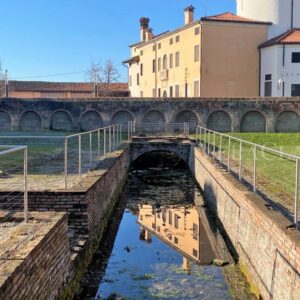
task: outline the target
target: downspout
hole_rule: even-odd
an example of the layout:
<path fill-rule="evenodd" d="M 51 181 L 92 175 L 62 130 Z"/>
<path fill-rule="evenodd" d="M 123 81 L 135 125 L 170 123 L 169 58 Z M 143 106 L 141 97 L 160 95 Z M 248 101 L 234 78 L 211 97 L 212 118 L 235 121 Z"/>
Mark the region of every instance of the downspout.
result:
<path fill-rule="evenodd" d="M 261 96 L 262 96 L 261 89 L 261 66 L 262 68 L 261 64 L 261 60 L 262 54 L 261 55 L 261 50 L 259 47 L 259 91 L 258 95 Z"/>
<path fill-rule="evenodd" d="M 285 79 L 284 81 L 285 73 L 285 45 L 283 45 L 283 50 L 282 65 L 283 68 L 282 73 L 282 82 L 283 80 L 282 87 L 282 97 L 285 97 Z"/>
<path fill-rule="evenodd" d="M 294 27 L 294 0 L 291 0 L 291 29 L 295 28 Z"/>

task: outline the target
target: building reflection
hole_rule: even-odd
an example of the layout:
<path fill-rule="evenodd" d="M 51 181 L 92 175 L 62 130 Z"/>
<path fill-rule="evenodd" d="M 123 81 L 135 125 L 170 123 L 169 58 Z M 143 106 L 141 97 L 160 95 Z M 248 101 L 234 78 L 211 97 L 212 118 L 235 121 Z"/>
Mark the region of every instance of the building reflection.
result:
<path fill-rule="evenodd" d="M 203 265 L 210 264 L 215 257 L 206 232 L 200 218 L 198 209 L 194 206 L 178 207 L 157 207 L 150 205 L 139 205 L 139 212 L 138 223 L 140 226 L 140 239 L 146 242 L 151 243 L 153 235 L 176 250 L 183 255 L 183 269 L 187 271 L 191 270 L 191 262 L 193 261 Z"/>

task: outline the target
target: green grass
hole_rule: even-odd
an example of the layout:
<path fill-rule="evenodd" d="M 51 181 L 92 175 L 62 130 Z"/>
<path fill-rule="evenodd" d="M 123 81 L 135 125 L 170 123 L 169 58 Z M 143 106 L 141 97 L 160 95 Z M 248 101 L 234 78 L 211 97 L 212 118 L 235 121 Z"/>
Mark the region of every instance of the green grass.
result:
<path fill-rule="evenodd" d="M 271 199 L 285 207 L 293 213 L 295 186 L 295 173 L 296 165 L 295 160 L 274 153 L 261 150 L 257 147 L 257 164 L 256 168 L 257 174 L 256 180 L 258 189 Z M 300 156 L 300 133 L 231 133 L 230 135 L 250 142 L 295 155 Z M 231 140 L 230 151 L 229 153 L 229 138 L 222 138 L 222 151 L 220 151 L 220 139 L 217 135 L 214 144 L 214 137 L 211 133 L 210 140 L 211 144 L 216 146 L 216 152 L 211 148 L 212 152 L 219 158 L 221 154 L 222 162 L 227 166 L 228 155 L 230 159 L 230 166 L 231 170 L 238 174 L 240 170 L 240 142 Z M 242 175 L 248 182 L 253 183 L 254 167 L 254 146 L 243 144 L 242 149 Z"/>

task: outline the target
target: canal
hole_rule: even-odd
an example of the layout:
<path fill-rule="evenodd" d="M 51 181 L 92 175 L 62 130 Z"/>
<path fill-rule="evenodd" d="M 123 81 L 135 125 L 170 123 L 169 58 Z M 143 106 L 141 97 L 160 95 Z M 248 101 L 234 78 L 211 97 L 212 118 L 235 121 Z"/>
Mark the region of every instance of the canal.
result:
<path fill-rule="evenodd" d="M 200 191 L 196 185 L 185 163 L 176 156 L 169 153 L 147 153 L 142 156 L 132 165 L 124 192 L 110 221 L 109 225 L 88 269 L 81 281 L 81 290 L 74 299 L 252 299 L 247 283 L 235 263 L 223 239 L 213 218 L 208 212 Z"/>

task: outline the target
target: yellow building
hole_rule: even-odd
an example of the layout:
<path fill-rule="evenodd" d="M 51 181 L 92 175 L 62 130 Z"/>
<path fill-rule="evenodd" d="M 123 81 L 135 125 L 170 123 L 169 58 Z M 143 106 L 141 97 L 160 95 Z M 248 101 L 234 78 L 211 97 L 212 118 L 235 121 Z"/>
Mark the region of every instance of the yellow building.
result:
<path fill-rule="evenodd" d="M 173 31 L 164 33 L 154 36 L 149 25 L 150 20 L 146 18 L 140 18 L 140 42 L 130 45 L 131 53 L 131 58 L 125 61 L 129 66 L 129 86 L 132 97 L 250 97 L 259 95 L 259 55 L 258 46 L 267 39 L 268 29 L 270 23 L 251 20 L 229 13 L 203 18 L 194 22 L 194 7 L 190 6 L 184 10 L 185 25 Z"/>

